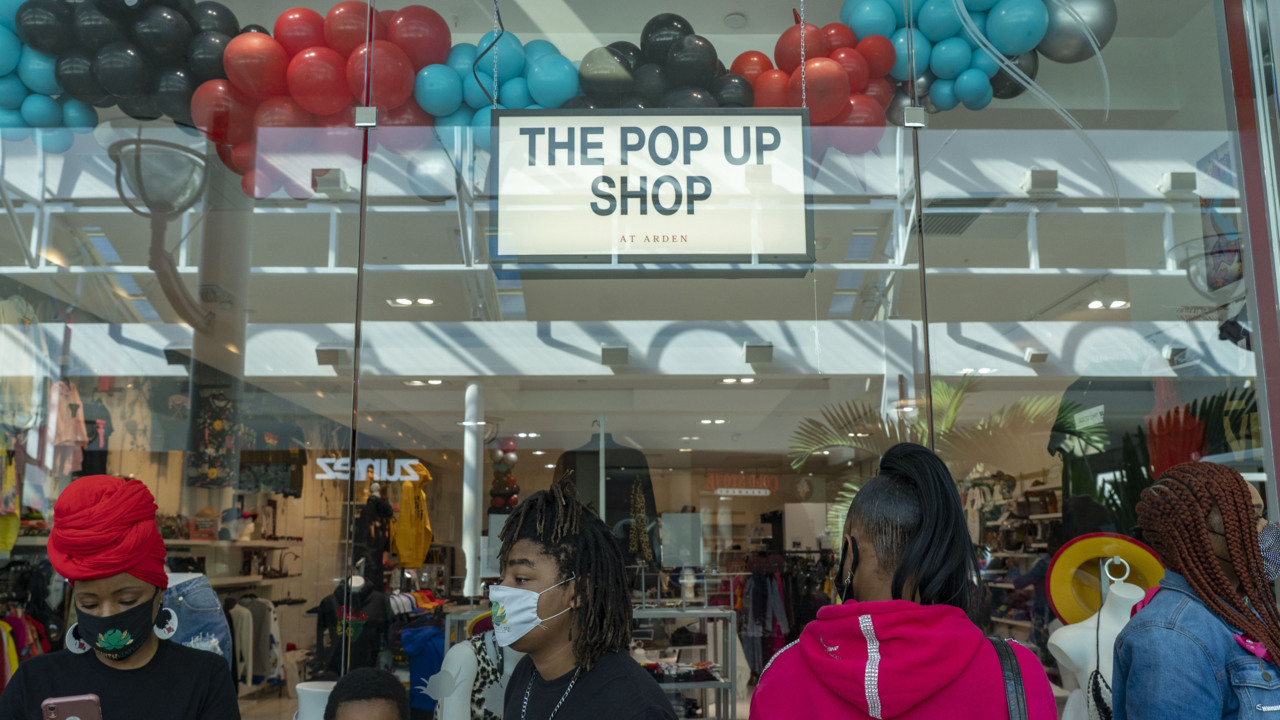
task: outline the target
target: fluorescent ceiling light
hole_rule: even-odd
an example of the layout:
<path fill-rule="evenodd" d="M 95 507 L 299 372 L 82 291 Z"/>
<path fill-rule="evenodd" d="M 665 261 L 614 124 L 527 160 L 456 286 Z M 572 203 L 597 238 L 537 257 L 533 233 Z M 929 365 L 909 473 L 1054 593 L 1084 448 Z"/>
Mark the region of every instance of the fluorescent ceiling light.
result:
<path fill-rule="evenodd" d="M 418 298 L 416 301 L 418 305 L 426 306 L 430 306 L 435 304 L 434 299 L 428 298 Z"/>
<path fill-rule="evenodd" d="M 443 384 L 444 380 L 435 379 L 427 380 L 427 384 L 434 386 L 437 386 Z"/>
<path fill-rule="evenodd" d="M 1122 300 L 1115 300 L 1110 303 L 1110 309 L 1124 309 L 1130 306 L 1129 302 Z"/>
<path fill-rule="evenodd" d="M 739 381 L 735 378 L 725 378 L 720 381 L 724 384 L 734 384 Z"/>
<path fill-rule="evenodd" d="M 1100 300 L 1094 300 L 1088 303 L 1088 308 L 1096 310 L 1099 309 L 1103 309 L 1106 305 Z"/>
<path fill-rule="evenodd" d="M 413 305 L 413 300 L 409 298 L 402 298 L 387 299 L 387 303 L 394 307 L 407 307 Z"/>
<path fill-rule="evenodd" d="M 723 419 L 715 419 L 713 424 L 720 425 L 725 424 L 727 421 Z"/>
<path fill-rule="evenodd" d="M 701 424 L 708 425 L 712 424 L 713 420 L 709 419 L 702 419 L 700 422 Z"/>
<path fill-rule="evenodd" d="M 752 384 L 756 382 L 755 378 L 741 378 L 740 381 L 743 384 Z"/>

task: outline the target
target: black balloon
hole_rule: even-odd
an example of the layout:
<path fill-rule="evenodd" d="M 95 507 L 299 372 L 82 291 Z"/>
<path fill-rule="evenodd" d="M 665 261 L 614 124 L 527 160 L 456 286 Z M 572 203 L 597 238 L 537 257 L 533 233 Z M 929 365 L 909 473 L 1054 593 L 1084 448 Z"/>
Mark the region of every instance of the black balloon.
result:
<path fill-rule="evenodd" d="M 163 116 L 154 98 L 148 95 L 141 95 L 136 97 L 124 98 L 118 98 L 118 105 L 125 114 L 137 120 L 154 120 Z"/>
<path fill-rule="evenodd" d="M 206 0 L 195 5 L 193 18 L 196 32 L 215 31 L 231 37 L 237 35 L 240 29 L 238 20 L 232 11 L 223 4 L 210 0 Z"/>
<path fill-rule="evenodd" d="M 639 67 L 633 73 L 635 94 L 644 100 L 651 107 L 657 107 L 663 97 L 670 88 L 665 72 L 659 64 L 647 64 Z"/>
<path fill-rule="evenodd" d="M 243 26 L 238 34 L 241 34 L 255 32 L 270 35 L 268 29 L 260 25 L 254 24 Z"/>
<path fill-rule="evenodd" d="M 150 55 L 160 60 L 165 64 L 178 64 L 183 62 L 192 38 L 191 26 L 179 11 L 157 4 L 147 9 L 134 24 L 133 36 L 138 46 Z"/>
<path fill-rule="evenodd" d="M 77 48 L 91 54 L 95 53 L 110 43 L 127 41 L 127 37 L 114 20 L 102 12 L 95 3 L 85 2 L 76 6 L 74 16 L 72 21 Z"/>
<path fill-rule="evenodd" d="M 617 98 L 632 92 L 634 87 L 634 80 L 626 59 L 621 53 L 611 48 L 601 47 L 588 52 L 583 58 L 579 67 L 579 84 L 585 94 L 592 96 Z"/>
<path fill-rule="evenodd" d="M 621 109 L 638 110 L 648 109 L 650 105 L 648 101 L 638 96 L 629 96 L 620 100 L 617 107 Z"/>
<path fill-rule="evenodd" d="M 184 18 L 190 21 L 194 18 L 196 6 L 194 0 L 156 0 L 157 3 L 177 11 L 182 14 Z"/>
<path fill-rule="evenodd" d="M 560 109 L 576 109 L 595 110 L 599 107 L 594 100 L 585 96 L 577 96 L 567 101 L 560 106 Z"/>
<path fill-rule="evenodd" d="M 93 65 L 94 75 L 105 90 L 118 98 L 132 98 L 148 93 L 151 89 L 154 71 L 151 63 L 138 48 L 129 43 L 122 42 L 112 44 L 103 48 L 96 54 Z"/>
<path fill-rule="evenodd" d="M 669 49 L 678 40 L 682 37 L 694 34 L 694 30 L 689 22 L 681 16 L 670 13 L 664 13 L 656 16 L 649 20 L 641 34 L 641 56 L 643 62 L 661 64 L 666 61 Z"/>
<path fill-rule="evenodd" d="M 708 88 L 716 76 L 717 63 L 718 59 L 714 47 L 707 39 L 697 35 L 689 35 L 679 39 L 670 48 L 664 67 L 668 80 L 673 86 L 687 86 Z"/>
<path fill-rule="evenodd" d="M 55 55 L 64 48 L 72 44 L 74 38 L 71 29 L 72 7 L 61 0 L 28 0 L 19 6 L 16 12 L 16 24 L 17 34 L 23 43 L 45 54 Z"/>
<path fill-rule="evenodd" d="M 190 103 L 197 85 L 190 71 L 184 68 L 172 68 L 161 72 L 156 81 L 155 101 L 159 110 L 177 122 L 189 125 L 192 123 Z"/>
<path fill-rule="evenodd" d="M 662 106 L 668 108 L 719 108 L 716 98 L 710 92 L 703 88 L 686 86 L 669 91 L 662 99 Z"/>
<path fill-rule="evenodd" d="M 723 76 L 727 74 L 728 70 L 721 59 L 717 59 L 716 77 L 718 78 Z"/>
<path fill-rule="evenodd" d="M 994 97 L 1000 99 L 1010 99 L 1020 95 L 1026 90 L 1017 80 L 1002 69 L 992 78 L 991 83 Z M 1037 75 L 1039 64 L 1039 57 L 1035 49 L 1009 59 L 1024 73 L 1034 81 Z"/>
<path fill-rule="evenodd" d="M 90 104 L 96 104 L 107 99 L 109 95 L 93 74 L 93 59 L 88 53 L 78 49 L 74 49 L 67 52 L 58 59 L 55 70 L 57 82 L 72 98 Z"/>
<path fill-rule="evenodd" d="M 151 5 L 151 0 L 92 0 L 105 14 L 119 18 L 127 18 L 135 15 Z"/>
<path fill-rule="evenodd" d="M 195 79 L 198 83 L 226 77 L 223 62 L 223 56 L 225 49 L 231 38 L 221 33 L 211 31 L 201 33 L 192 40 L 188 50 L 188 63 Z"/>
<path fill-rule="evenodd" d="M 727 74 L 713 81 L 711 91 L 713 96 L 721 107 L 752 107 L 754 99 L 753 87 L 744 77 L 734 74 Z"/>
<path fill-rule="evenodd" d="M 633 70 L 641 64 L 641 53 L 640 48 L 633 43 L 626 41 L 617 41 L 608 45 L 607 47 L 620 53 L 625 57 L 629 66 L 629 69 Z"/>

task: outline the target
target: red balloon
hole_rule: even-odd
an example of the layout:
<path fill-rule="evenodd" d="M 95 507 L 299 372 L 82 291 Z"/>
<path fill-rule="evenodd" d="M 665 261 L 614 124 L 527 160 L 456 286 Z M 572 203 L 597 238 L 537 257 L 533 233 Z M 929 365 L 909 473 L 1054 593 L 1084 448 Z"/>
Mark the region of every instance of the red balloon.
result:
<path fill-rule="evenodd" d="M 227 143 L 217 143 L 216 148 L 217 153 L 224 165 L 238 174 L 242 174 L 240 170 L 235 166 L 232 153 L 234 146 Z"/>
<path fill-rule="evenodd" d="M 847 103 L 837 118 L 831 122 L 832 127 L 827 129 L 831 144 L 847 154 L 863 154 L 877 146 L 884 135 L 886 123 L 885 110 L 876 99 L 864 94 L 855 94 L 849 96 Z"/>
<path fill-rule="evenodd" d="M 773 64 L 765 53 L 757 51 L 748 51 L 739 55 L 733 62 L 729 72 L 741 76 L 754 85 L 756 78 L 764 72 L 773 69 Z"/>
<path fill-rule="evenodd" d="M 324 18 L 312 9 L 299 7 L 288 10 L 281 14 L 273 27 L 273 35 L 291 58 L 310 47 L 324 46 L 325 42 L 324 27 Z"/>
<path fill-rule="evenodd" d="M 365 45 L 371 8 L 368 4 L 359 0 L 346 0 L 337 4 L 329 11 L 324 20 L 324 33 L 327 44 L 345 58 L 358 48 Z M 381 17 L 374 13 L 374 39 L 382 39 L 386 38 L 386 27 Z"/>
<path fill-rule="evenodd" d="M 366 87 L 366 68 L 371 79 L 366 105 L 372 105 L 384 110 L 400 107 L 412 96 L 415 76 L 411 62 L 403 50 L 389 41 L 375 40 L 371 45 L 358 47 L 347 60 L 346 76 L 349 90 L 359 103 L 365 98 Z"/>
<path fill-rule="evenodd" d="M 800 66 L 801 51 L 800 46 L 802 29 L 797 15 L 796 24 L 784 31 L 775 46 L 774 57 L 777 68 L 789 74 Z M 829 52 L 823 32 L 819 27 L 810 23 L 804 23 L 803 30 L 806 60 L 811 58 L 826 57 Z"/>
<path fill-rule="evenodd" d="M 380 114 L 379 125 L 372 134 L 371 140 L 376 140 L 380 147 L 392 152 L 403 153 L 421 149 L 427 146 L 433 136 L 431 128 L 434 124 L 433 118 L 428 114 L 412 98 L 401 106 Z"/>
<path fill-rule="evenodd" d="M 820 57 L 805 62 L 804 90 L 802 94 L 802 72 L 798 69 L 792 73 L 788 87 L 788 96 L 791 106 L 798 107 L 802 105 L 802 99 L 806 102 L 810 112 L 810 123 L 815 124 L 822 124 L 836 117 L 844 107 L 850 94 L 848 75 L 840 64 L 830 58 Z"/>
<path fill-rule="evenodd" d="M 241 186 L 245 194 L 256 199 L 264 199 L 280 188 L 280 180 L 275 173 L 269 172 L 263 169 L 255 169 L 243 175 Z"/>
<path fill-rule="evenodd" d="M 517 448 L 517 443 L 515 438 L 509 437 L 500 439 L 499 444 L 499 448 L 504 452 L 514 452 Z"/>
<path fill-rule="evenodd" d="M 519 503 L 518 495 L 512 495 L 507 499 L 507 503 L 509 507 L 516 507 Z"/>
<path fill-rule="evenodd" d="M 396 12 L 388 24 L 388 39 L 402 49 L 411 60 L 415 72 L 430 64 L 445 64 L 451 49 L 451 32 L 447 22 L 436 11 L 421 5 L 410 5 Z"/>
<path fill-rule="evenodd" d="M 505 498 L 499 497 L 493 497 L 491 500 L 491 507 L 496 508 L 500 508 L 505 507 L 506 503 Z"/>
<path fill-rule="evenodd" d="M 846 47 L 835 50 L 831 53 L 830 58 L 840 64 L 845 70 L 849 78 L 850 92 L 855 93 L 863 93 L 867 86 L 870 76 L 867 62 L 863 56 L 854 49 Z"/>
<path fill-rule="evenodd" d="M 865 94 L 873 98 L 881 105 L 882 109 L 887 110 L 895 91 L 893 83 L 887 79 L 882 77 L 878 77 L 868 81 Z"/>
<path fill-rule="evenodd" d="M 239 174 L 243 175 L 255 169 L 257 154 L 256 142 L 251 141 L 247 141 L 242 143 L 232 146 L 231 155 L 232 163 L 230 167 Z"/>
<path fill-rule="evenodd" d="M 389 28 L 389 24 L 396 12 L 396 10 L 386 9 L 384 10 L 377 11 L 378 20 L 380 20 L 383 26 Z"/>
<path fill-rule="evenodd" d="M 224 52 L 223 61 L 227 77 L 237 88 L 253 98 L 260 100 L 287 93 L 286 71 L 289 61 L 288 55 L 280 43 L 270 36 L 263 33 L 250 32 L 239 35 L 229 41 Z"/>
<path fill-rule="evenodd" d="M 313 115 L 302 107 L 294 98 L 285 96 L 272 98 L 261 103 L 255 112 L 254 123 L 256 127 L 312 127 L 316 123 Z"/>
<path fill-rule="evenodd" d="M 854 32 L 849 26 L 836 21 L 823 27 L 822 31 L 825 38 L 829 55 L 841 48 L 856 48 L 858 40 Z"/>
<path fill-rule="evenodd" d="M 786 72 L 778 69 L 764 71 L 758 76 L 753 84 L 754 102 L 754 107 L 791 107 L 788 97 L 788 88 L 790 77 Z"/>
<path fill-rule="evenodd" d="M 328 115 L 338 112 L 351 104 L 352 96 L 346 81 L 346 60 L 337 52 L 327 47 L 315 47 L 304 50 L 291 60 L 287 69 L 287 86 L 292 96 L 306 111 L 320 115 Z"/>
<path fill-rule="evenodd" d="M 192 97 L 191 108 L 194 125 L 215 143 L 237 144 L 251 139 L 253 130 L 253 114 L 256 103 L 225 79 L 208 80 L 199 86 Z"/>
<path fill-rule="evenodd" d="M 858 44 L 856 48 L 867 62 L 871 77 L 883 77 L 891 72 L 896 60 L 896 52 L 891 41 L 883 36 L 873 35 L 862 39 Z"/>

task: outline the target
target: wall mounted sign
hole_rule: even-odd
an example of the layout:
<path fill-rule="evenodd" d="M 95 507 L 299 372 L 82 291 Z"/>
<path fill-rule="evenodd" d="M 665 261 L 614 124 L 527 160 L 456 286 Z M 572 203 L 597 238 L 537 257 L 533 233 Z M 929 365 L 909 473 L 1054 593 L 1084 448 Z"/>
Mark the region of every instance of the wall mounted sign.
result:
<path fill-rule="evenodd" d="M 494 113 L 494 134 L 497 228 L 497 255 L 537 262 L 628 262 L 806 262 L 813 258 L 812 221 L 805 164 L 807 155 L 807 129 L 803 110 L 766 109 L 733 111 L 664 110 L 660 112 L 604 111 L 503 111 Z"/>
<path fill-rule="evenodd" d="M 355 476 L 358 481 L 370 480 L 380 482 L 403 481 L 417 481 L 419 476 L 411 469 L 413 465 L 422 462 L 414 458 L 386 459 L 362 458 L 357 460 Z M 314 479 L 321 480 L 351 480 L 350 457 L 340 458 L 316 458 L 317 470 Z"/>

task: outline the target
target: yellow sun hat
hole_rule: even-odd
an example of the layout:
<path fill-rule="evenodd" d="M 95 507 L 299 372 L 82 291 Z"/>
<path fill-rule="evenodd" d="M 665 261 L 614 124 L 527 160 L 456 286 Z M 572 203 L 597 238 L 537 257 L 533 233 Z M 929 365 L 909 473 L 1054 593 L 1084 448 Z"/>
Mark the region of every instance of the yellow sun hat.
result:
<path fill-rule="evenodd" d="M 1118 556 L 1128 563 L 1131 571 L 1125 581 L 1146 590 L 1157 585 L 1164 574 L 1165 568 L 1156 553 L 1149 547 L 1136 539 L 1115 533 L 1100 532 L 1080 536 L 1065 544 L 1052 559 L 1048 570 L 1047 583 L 1050 606 L 1056 616 L 1065 624 L 1079 623 L 1094 614 L 1101 608 L 1101 562 Z"/>

